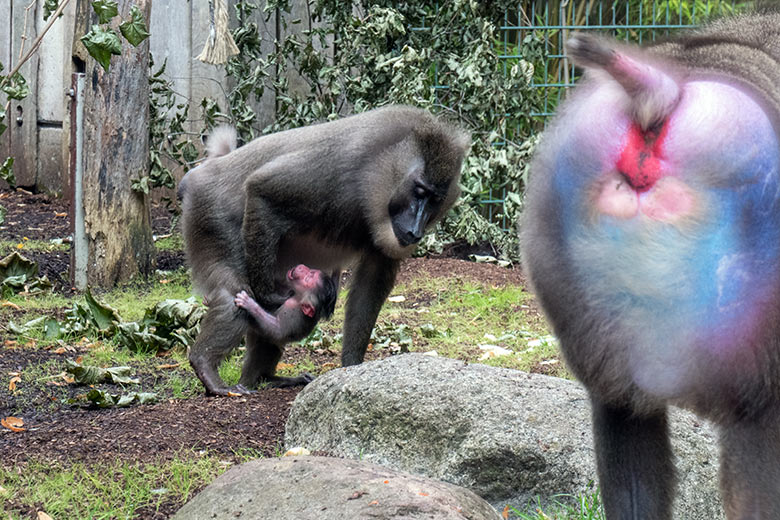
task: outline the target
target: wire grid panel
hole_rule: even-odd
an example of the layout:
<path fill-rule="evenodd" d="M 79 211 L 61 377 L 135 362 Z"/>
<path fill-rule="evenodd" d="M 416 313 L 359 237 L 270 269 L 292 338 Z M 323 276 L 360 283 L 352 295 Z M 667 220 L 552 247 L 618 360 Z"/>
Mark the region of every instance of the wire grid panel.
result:
<path fill-rule="evenodd" d="M 571 0 L 537 1 L 533 0 L 520 3 L 518 9 L 505 11 L 500 29 L 503 51 L 500 57 L 506 63 L 528 58 L 528 53 L 524 46 L 535 45 L 541 47 L 541 57 L 533 61 L 535 71 L 531 84 L 537 95 L 538 101 L 530 114 L 535 121 L 534 131 L 541 131 L 555 111 L 568 88 L 574 85 L 579 73 L 565 57 L 564 43 L 573 31 L 596 31 L 627 41 L 641 44 L 668 37 L 681 29 L 699 25 L 713 16 L 727 15 L 739 11 L 743 3 L 730 0 L 674 0 L 652 1 L 626 0 Z M 497 188 L 489 191 L 479 202 L 484 206 L 486 216 L 492 220 L 494 215 L 504 215 L 503 208 L 507 188 Z M 501 218 L 501 227 L 506 230 L 513 225 Z M 527 95 L 519 91 L 518 96 Z M 508 114 L 510 121 L 514 115 Z"/>
<path fill-rule="evenodd" d="M 517 48 L 511 42 L 523 42 L 528 33 L 540 39 L 544 50 L 543 63 L 534 63 L 542 69 L 534 76 L 532 87 L 541 90 L 544 96 L 544 103 L 542 109 L 531 114 L 543 123 L 553 114 L 565 90 L 573 85 L 577 77 L 573 65 L 565 59 L 564 43 L 573 31 L 593 30 L 605 34 L 610 34 L 620 39 L 641 44 L 645 42 L 667 37 L 680 29 L 698 25 L 712 16 L 731 13 L 739 8 L 735 1 L 717 0 L 667 0 L 654 2 L 631 0 L 571 0 L 567 1 L 532 1 L 514 12 L 506 11 L 503 24 L 500 28 L 505 51 L 501 58 L 510 59 L 522 57 L 510 51 Z"/>

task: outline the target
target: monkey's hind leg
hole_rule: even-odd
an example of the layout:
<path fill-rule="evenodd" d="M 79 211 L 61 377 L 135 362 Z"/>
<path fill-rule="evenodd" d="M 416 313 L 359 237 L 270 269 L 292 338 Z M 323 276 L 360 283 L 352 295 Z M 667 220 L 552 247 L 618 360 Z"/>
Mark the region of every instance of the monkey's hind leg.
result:
<path fill-rule="evenodd" d="M 721 464 L 720 475 L 722 495 L 727 518 L 731 520 L 764 519 L 780 519 L 780 410 L 772 409 L 762 417 L 741 421 L 722 427 L 720 438 L 720 456 Z"/>
<path fill-rule="evenodd" d="M 675 488 L 676 479 L 665 409 L 652 416 L 637 416 L 629 409 L 612 407 L 592 398 L 592 407 L 598 475 L 605 512 L 608 519 L 642 519 L 663 520 L 671 518 L 671 511 Z"/>
<path fill-rule="evenodd" d="M 190 363 L 198 377 L 204 385 L 208 394 L 225 396 L 232 393 L 243 394 L 251 393 L 250 390 L 240 384 L 228 387 L 220 377 L 218 373 L 219 364 L 234 348 L 238 346 L 248 327 L 245 317 L 239 313 L 231 298 L 226 298 L 219 294 L 215 297 L 210 298 L 208 310 L 201 323 L 201 330 L 190 350 L 189 359 Z"/>
<path fill-rule="evenodd" d="M 266 340 L 259 334 L 250 328 L 246 336 L 246 351 L 242 368 L 242 374 L 239 384 L 247 388 L 255 388 L 261 385 L 273 387 L 285 387 L 305 385 L 312 381 L 315 377 L 308 373 L 304 373 L 296 377 L 279 376 L 275 374 L 277 365 L 283 353 L 283 347 L 274 344 Z"/>

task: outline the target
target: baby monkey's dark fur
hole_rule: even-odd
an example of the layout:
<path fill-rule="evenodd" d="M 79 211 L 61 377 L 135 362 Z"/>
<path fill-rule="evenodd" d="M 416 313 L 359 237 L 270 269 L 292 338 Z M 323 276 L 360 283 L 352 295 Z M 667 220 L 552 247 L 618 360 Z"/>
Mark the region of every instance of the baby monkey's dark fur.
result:
<path fill-rule="evenodd" d="M 209 309 L 201 324 L 201 332 L 190 351 L 190 363 L 210 394 L 246 393 L 265 381 L 277 386 L 306 383 L 298 378 L 280 378 L 274 375 L 282 351 L 250 328 L 247 314 L 234 306 L 234 295 L 244 290 L 264 306 L 280 303 L 273 293 L 289 268 L 302 263 L 331 275 L 354 264 L 345 318 L 342 363 L 345 367 L 362 362 L 377 315 L 394 284 L 400 260 L 409 256 L 423 235 L 453 205 L 458 196 L 461 164 L 470 142 L 467 134 L 420 109 L 398 106 L 379 109 L 327 123 L 300 128 L 265 136 L 219 157 L 236 145 L 225 146 L 223 141 L 235 139 L 220 129 L 208 144 L 213 156 L 187 174 L 180 184 L 184 243 L 196 288 L 209 300 Z M 247 348 L 239 384 L 228 388 L 217 373 L 218 364 L 246 336 Z"/>

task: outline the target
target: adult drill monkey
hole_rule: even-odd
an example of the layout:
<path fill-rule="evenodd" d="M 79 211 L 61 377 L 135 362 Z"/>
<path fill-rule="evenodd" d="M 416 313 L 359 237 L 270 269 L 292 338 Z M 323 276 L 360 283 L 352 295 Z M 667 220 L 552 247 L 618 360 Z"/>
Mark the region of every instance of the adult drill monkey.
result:
<path fill-rule="evenodd" d="M 346 310 L 342 356 L 343 366 L 361 363 L 379 310 L 393 286 L 400 261 L 409 256 L 423 235 L 453 205 L 458 196 L 461 165 L 470 142 L 469 135 L 420 109 L 394 105 L 334 121 L 263 136 L 235 150 L 235 136 L 218 131 L 209 144 L 210 158 L 187 174 L 181 183 L 183 237 L 195 284 L 210 303 L 189 357 L 194 370 L 210 394 L 246 393 L 264 381 L 280 386 L 304 381 L 274 377 L 277 360 L 276 348 L 249 327 L 248 315 L 234 306 L 233 295 L 245 291 L 265 306 L 274 303 L 275 284 L 293 265 L 304 264 L 331 274 L 355 264 Z M 240 383 L 228 388 L 216 372 L 219 362 L 246 336 L 247 347 Z"/>
<path fill-rule="evenodd" d="M 683 405 L 720 425 L 722 495 L 728 519 L 780 519 L 780 155 L 778 133 L 780 101 L 780 15 L 762 15 L 723 20 L 677 40 L 644 49 L 623 47 L 582 34 L 569 40 L 568 53 L 587 75 L 547 132 L 533 164 L 521 234 L 524 265 L 557 335 L 569 366 L 590 392 L 599 478 L 607 519 L 664 519 L 670 517 L 676 479 L 666 417 L 667 404 Z"/>

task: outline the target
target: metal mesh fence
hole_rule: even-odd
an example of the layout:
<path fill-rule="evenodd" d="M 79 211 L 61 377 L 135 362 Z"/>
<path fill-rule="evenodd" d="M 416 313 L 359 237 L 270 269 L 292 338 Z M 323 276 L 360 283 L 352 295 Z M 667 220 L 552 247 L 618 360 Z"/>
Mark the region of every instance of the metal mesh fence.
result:
<path fill-rule="evenodd" d="M 531 132 L 542 131 L 549 117 L 553 115 L 566 90 L 576 82 L 579 73 L 565 57 L 564 43 L 572 31 L 595 31 L 630 42 L 643 43 L 666 37 L 681 29 L 699 25 L 712 17 L 736 13 L 750 3 L 731 0 L 675 0 L 653 1 L 625 0 L 558 0 L 554 1 L 528 1 L 520 3 L 517 9 L 505 11 L 500 29 L 502 48 L 501 59 L 506 67 L 520 59 L 528 59 L 527 46 L 534 46 L 539 49 L 532 61 L 535 69 L 531 84 L 537 102 L 531 114 L 534 123 Z M 503 229 L 513 226 L 502 217 L 506 189 L 499 187 L 491 190 L 480 200 L 486 216 L 492 220 L 499 218 Z M 529 129 L 518 130 L 512 137 L 515 142 Z M 517 95 L 529 95 L 520 91 Z M 514 115 L 508 114 L 510 121 Z"/>

